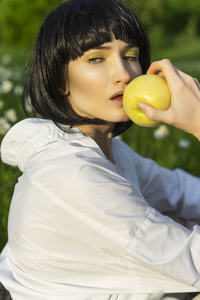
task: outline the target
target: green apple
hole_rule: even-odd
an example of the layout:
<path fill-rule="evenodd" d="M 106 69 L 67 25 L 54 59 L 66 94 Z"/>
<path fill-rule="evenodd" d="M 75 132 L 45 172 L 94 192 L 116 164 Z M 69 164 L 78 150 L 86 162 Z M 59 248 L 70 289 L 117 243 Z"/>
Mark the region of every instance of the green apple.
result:
<path fill-rule="evenodd" d="M 140 126 L 145 127 L 155 127 L 161 124 L 158 122 L 148 120 L 146 116 L 137 106 L 138 102 L 145 102 L 158 109 L 165 110 L 169 108 L 171 104 L 171 98 L 169 89 L 166 80 L 162 77 L 158 75 L 154 74 L 146 74 L 138 77 L 131 81 L 126 88 L 124 92 L 123 99 L 123 103 L 125 111 L 129 118 L 135 123 Z"/>

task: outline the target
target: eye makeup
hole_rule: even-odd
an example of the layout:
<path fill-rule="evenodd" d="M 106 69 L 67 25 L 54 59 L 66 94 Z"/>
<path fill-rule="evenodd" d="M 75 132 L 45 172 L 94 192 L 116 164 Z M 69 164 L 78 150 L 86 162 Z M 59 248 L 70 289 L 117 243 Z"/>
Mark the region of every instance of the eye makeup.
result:
<path fill-rule="evenodd" d="M 104 60 L 104 56 L 103 55 L 95 54 L 94 54 L 89 56 L 86 58 L 86 61 L 89 63 L 98 63 L 103 61 Z"/>
<path fill-rule="evenodd" d="M 124 57 L 138 59 L 139 57 L 139 49 L 138 48 L 135 48 L 131 49 L 125 52 Z"/>
<path fill-rule="evenodd" d="M 115 50 L 111 47 L 107 46 L 99 46 L 101 47 L 94 48 L 87 51 L 83 56 L 84 61 L 85 61 L 92 64 L 97 63 L 103 62 L 105 60 L 110 56 L 112 51 L 114 51 Z M 139 48 L 131 45 L 127 45 L 120 50 L 119 51 L 122 58 L 129 59 L 137 60 L 139 57 Z"/>

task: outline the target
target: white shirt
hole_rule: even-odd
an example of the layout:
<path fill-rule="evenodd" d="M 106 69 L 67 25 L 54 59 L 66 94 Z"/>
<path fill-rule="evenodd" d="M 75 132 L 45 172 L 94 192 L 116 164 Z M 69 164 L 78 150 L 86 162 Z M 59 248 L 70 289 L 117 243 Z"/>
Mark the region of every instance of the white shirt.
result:
<path fill-rule="evenodd" d="M 77 128 L 70 132 L 64 132 L 50 121 L 38 119 L 26 119 L 13 127 L 4 138 L 1 148 L 2 159 L 5 163 L 19 167 L 23 174 L 16 185 L 10 209 L 8 227 L 9 239 L 0 259 L 0 280 L 10 292 L 14 300 L 48 299 L 83 300 L 91 299 L 98 300 L 117 300 L 147 299 L 147 294 L 159 292 L 194 292 L 200 290 L 200 228 L 196 225 L 191 231 L 156 211 L 178 211 L 179 216 L 186 218 L 197 218 L 200 214 L 200 180 L 180 170 L 170 171 L 160 167 L 154 161 L 142 157 L 135 153 L 121 141 L 113 139 L 112 152 L 115 165 L 108 160 L 93 139 L 84 136 Z"/>

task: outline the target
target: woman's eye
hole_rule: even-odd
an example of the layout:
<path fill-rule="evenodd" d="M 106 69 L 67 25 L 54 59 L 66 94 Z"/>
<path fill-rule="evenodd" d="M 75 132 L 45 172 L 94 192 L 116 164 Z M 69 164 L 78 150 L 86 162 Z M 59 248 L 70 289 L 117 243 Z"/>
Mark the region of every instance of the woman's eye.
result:
<path fill-rule="evenodd" d="M 103 61 L 103 58 L 101 57 L 92 57 L 94 58 L 90 58 L 89 57 L 88 62 L 92 64 L 99 63 Z"/>
<path fill-rule="evenodd" d="M 139 57 L 135 56 L 128 55 L 124 57 L 124 59 L 130 61 L 135 61 L 139 59 L 137 58 Z"/>

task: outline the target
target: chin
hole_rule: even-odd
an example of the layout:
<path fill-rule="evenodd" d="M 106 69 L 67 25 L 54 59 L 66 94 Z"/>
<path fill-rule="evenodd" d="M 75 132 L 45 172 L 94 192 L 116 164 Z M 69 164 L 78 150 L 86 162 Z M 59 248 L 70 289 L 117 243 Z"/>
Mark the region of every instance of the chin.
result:
<path fill-rule="evenodd" d="M 129 121 L 130 119 L 125 112 L 124 110 L 123 112 L 117 113 L 115 115 L 113 114 L 112 118 L 112 122 L 116 123 Z"/>
<path fill-rule="evenodd" d="M 130 120 L 130 119 L 126 114 L 122 117 L 117 119 L 119 120 L 116 121 L 116 123 L 119 122 L 117 123 L 122 122 L 126 122 Z"/>

